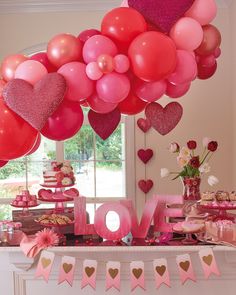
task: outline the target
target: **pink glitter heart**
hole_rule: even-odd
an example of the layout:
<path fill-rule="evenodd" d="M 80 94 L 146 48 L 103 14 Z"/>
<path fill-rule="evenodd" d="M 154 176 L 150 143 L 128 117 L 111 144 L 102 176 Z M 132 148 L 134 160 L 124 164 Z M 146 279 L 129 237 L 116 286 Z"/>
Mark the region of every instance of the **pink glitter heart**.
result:
<path fill-rule="evenodd" d="M 141 149 L 139 150 L 138 151 L 138 156 L 143 163 L 146 164 L 153 156 L 153 151 L 152 149 L 148 149 L 144 150 L 145 149 Z"/>
<path fill-rule="evenodd" d="M 153 24 L 159 28 L 163 32 L 168 33 L 172 27 L 185 13 L 193 4 L 195 0 L 128 0 L 129 6 L 135 9 L 141 13 L 147 21 Z"/>
<path fill-rule="evenodd" d="M 145 133 L 151 128 L 151 124 L 149 120 L 148 119 L 140 118 L 137 120 L 137 124 L 140 129 Z"/>
<path fill-rule="evenodd" d="M 105 114 L 100 114 L 90 110 L 88 114 L 88 119 L 91 126 L 96 133 L 97 134 L 104 140 L 106 140 L 114 131 L 117 127 L 121 119 L 121 114 L 118 108 L 115 109 L 115 110 L 109 113 Z"/>
<path fill-rule="evenodd" d="M 138 183 L 139 188 L 145 193 L 145 194 L 149 192 L 153 186 L 153 181 L 150 179 L 146 180 L 148 181 L 144 180 L 140 180 Z"/>
<path fill-rule="evenodd" d="M 3 97 L 8 107 L 20 116 L 26 121 L 39 131 L 43 128 L 48 119 L 54 112 L 58 107 L 62 101 L 66 90 L 66 82 L 63 76 L 57 73 L 51 73 L 46 75 L 38 82 L 33 86 L 24 80 L 20 79 L 15 79 L 10 81 L 6 86 L 3 91 Z"/>
<path fill-rule="evenodd" d="M 167 134 L 176 127 L 179 122 L 181 118 L 183 113 L 183 109 L 181 105 L 180 104 L 176 102 L 172 102 L 168 104 L 164 109 L 160 104 L 154 102 L 149 104 L 148 104 L 145 111 L 146 117 L 150 120 L 152 127 L 156 129 L 161 135 L 165 135 Z"/>

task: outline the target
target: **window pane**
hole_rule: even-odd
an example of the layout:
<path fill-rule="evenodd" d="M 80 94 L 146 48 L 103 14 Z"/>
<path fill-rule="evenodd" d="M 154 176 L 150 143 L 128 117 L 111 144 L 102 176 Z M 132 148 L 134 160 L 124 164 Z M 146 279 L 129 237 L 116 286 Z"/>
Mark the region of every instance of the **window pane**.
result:
<path fill-rule="evenodd" d="M 56 158 L 56 145 L 55 141 L 50 140 L 42 136 L 41 137 L 41 143 L 37 151 L 28 157 L 28 159 L 33 160 L 39 161 L 50 160 L 55 160 Z"/>
<path fill-rule="evenodd" d="M 77 186 L 80 193 L 80 195 L 82 195 L 86 197 L 94 197 L 95 193 L 94 182 L 94 162 L 92 161 L 88 161 L 86 162 L 73 162 L 71 163 L 73 167 L 75 172 L 76 182 L 76 186 Z"/>
<path fill-rule="evenodd" d="M 9 205 L 0 205 L 0 220 L 8 220 L 6 219 L 11 220 L 12 218 L 12 207 Z"/>

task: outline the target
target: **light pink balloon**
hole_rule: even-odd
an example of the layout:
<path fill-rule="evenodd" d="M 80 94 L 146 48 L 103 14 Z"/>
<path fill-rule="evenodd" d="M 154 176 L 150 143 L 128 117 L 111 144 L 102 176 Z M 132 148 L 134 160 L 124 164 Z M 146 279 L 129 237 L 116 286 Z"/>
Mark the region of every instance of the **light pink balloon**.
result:
<path fill-rule="evenodd" d="M 111 112 L 112 111 L 117 107 L 117 103 L 114 103 L 106 102 L 99 98 L 97 94 L 96 93 L 87 99 L 87 103 L 88 103 L 91 109 L 98 113 L 102 113 L 102 114 Z"/>
<path fill-rule="evenodd" d="M 114 69 L 114 62 L 113 57 L 107 54 L 103 54 L 98 57 L 97 62 L 99 68 L 102 72 L 102 73 L 106 74 L 111 73 Z"/>
<path fill-rule="evenodd" d="M 102 76 L 103 74 L 100 69 L 97 63 L 98 62 L 90 62 L 86 67 L 86 73 L 88 77 L 92 80 L 99 80 Z"/>
<path fill-rule="evenodd" d="M 197 75 L 197 64 L 195 59 L 191 53 L 187 51 L 183 50 L 177 50 L 177 62 L 175 70 L 168 78 L 169 82 L 176 85 L 186 83 L 191 81 L 195 79 Z"/>
<path fill-rule="evenodd" d="M 94 91 L 95 83 L 90 79 L 88 77 L 86 73 L 86 65 L 80 62 L 72 62 L 64 65 L 60 68 L 59 67 L 58 73 L 62 75 L 66 80 L 67 86 L 67 91 L 65 97 L 65 99 L 72 101 L 77 101 L 77 102 L 81 101 L 90 96 L 91 96 Z"/>
<path fill-rule="evenodd" d="M 179 19 L 172 28 L 170 32 L 170 37 L 172 38 L 176 45 L 177 49 L 181 49 L 185 50 L 192 51 L 199 47 L 203 39 L 203 30 L 200 24 L 195 20 L 191 18 L 187 17 L 182 17 L 184 18 Z"/>
<path fill-rule="evenodd" d="M 137 80 L 137 81 L 135 84 L 135 94 L 141 99 L 148 102 L 153 102 L 159 99 L 165 94 L 166 88 L 166 82 L 167 81 L 163 80 L 152 82 L 146 82 L 141 80 Z"/>
<path fill-rule="evenodd" d="M 107 37 L 102 35 L 94 35 L 85 42 L 83 49 L 83 57 L 85 62 L 87 63 L 91 62 L 96 61 L 99 56 L 103 54 L 107 54 L 113 57 L 117 54 L 117 48 L 113 41 Z"/>
<path fill-rule="evenodd" d="M 128 96 L 130 89 L 130 82 L 127 76 L 125 74 L 113 73 L 115 72 L 108 74 L 104 75 L 101 79 L 97 81 L 96 90 L 97 88 L 97 93 L 100 98 L 106 102 L 115 103 L 121 102 L 123 100 Z"/>
<path fill-rule="evenodd" d="M 200 23 L 201 25 L 205 25 L 210 23 L 215 17 L 217 13 L 217 6 L 215 2 L 215 0 L 195 0 L 193 4 L 189 10 L 185 13 L 185 16 L 190 17 L 194 19 Z"/>
<path fill-rule="evenodd" d="M 187 93 L 190 88 L 191 84 L 191 82 L 186 83 L 177 85 L 172 84 L 168 82 L 167 83 L 166 95 L 172 98 L 178 98 L 183 96 Z"/>
<path fill-rule="evenodd" d="M 16 70 L 15 73 L 15 78 L 22 79 L 28 82 L 33 85 L 43 78 L 43 76 L 47 74 L 48 72 L 45 66 L 39 62 L 37 61 L 31 60 L 27 60 L 19 65 Z"/>
<path fill-rule="evenodd" d="M 120 73 L 124 73 L 128 71 L 130 67 L 130 63 L 129 59 L 126 55 L 120 54 L 119 54 L 114 57 L 114 67 L 116 72 Z"/>

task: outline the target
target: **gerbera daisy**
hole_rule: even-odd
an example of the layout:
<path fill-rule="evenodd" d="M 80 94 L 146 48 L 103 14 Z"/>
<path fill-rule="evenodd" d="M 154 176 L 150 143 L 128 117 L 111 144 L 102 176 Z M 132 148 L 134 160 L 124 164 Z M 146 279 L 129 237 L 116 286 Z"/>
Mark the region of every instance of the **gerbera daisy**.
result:
<path fill-rule="evenodd" d="M 43 230 L 36 233 L 36 237 L 35 239 L 39 247 L 44 248 L 52 247 L 53 246 L 58 244 L 59 243 L 59 239 L 58 236 L 53 230 L 44 228 Z"/>

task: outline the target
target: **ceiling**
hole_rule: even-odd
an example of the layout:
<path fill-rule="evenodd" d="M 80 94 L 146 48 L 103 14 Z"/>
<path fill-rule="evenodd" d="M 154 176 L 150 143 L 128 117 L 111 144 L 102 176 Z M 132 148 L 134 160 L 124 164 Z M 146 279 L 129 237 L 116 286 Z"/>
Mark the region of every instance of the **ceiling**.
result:
<path fill-rule="evenodd" d="M 115 7 L 119 6 L 122 0 L 52 0 L 48 1 L 44 0 L 0 0 L 0 13 L 9 13 L 32 12 L 43 12 L 66 11 L 93 11 L 102 10 L 106 11 Z M 216 0 L 217 4 L 219 8 L 228 8 L 232 4 L 233 0 Z"/>

